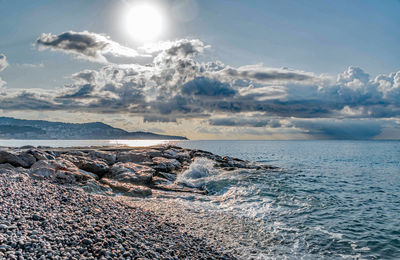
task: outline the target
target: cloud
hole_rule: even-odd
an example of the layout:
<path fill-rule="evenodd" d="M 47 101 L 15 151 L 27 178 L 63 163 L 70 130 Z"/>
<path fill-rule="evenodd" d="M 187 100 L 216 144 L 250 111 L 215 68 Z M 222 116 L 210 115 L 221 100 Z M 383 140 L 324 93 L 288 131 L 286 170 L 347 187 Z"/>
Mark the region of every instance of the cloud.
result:
<path fill-rule="evenodd" d="M 0 54 L 0 72 L 4 70 L 8 65 L 8 63 L 5 55 L 4 54 Z"/>
<path fill-rule="evenodd" d="M 6 56 L 4 54 L 0 54 L 0 72 L 4 70 L 7 66 L 8 68 L 8 64 Z M 6 82 L 2 80 L 1 76 L 0 78 L 0 88 L 2 88 L 5 84 L 6 86 Z"/>
<path fill-rule="evenodd" d="M 264 67 L 260 65 L 249 65 L 236 68 L 227 67 L 219 72 L 222 75 L 228 78 L 233 79 L 249 80 L 254 81 L 260 83 L 272 83 L 277 84 L 287 82 L 295 82 L 299 83 L 304 82 L 311 82 L 315 81 L 319 79 L 319 77 L 311 73 L 295 70 L 290 70 L 287 68 L 272 68 Z"/>
<path fill-rule="evenodd" d="M 105 36 L 88 32 L 74 32 L 70 31 L 59 35 L 45 34 L 38 39 L 39 46 L 71 54 L 77 57 L 109 63 L 98 70 L 84 70 L 71 75 L 72 83 L 50 91 L 41 91 L 34 93 L 30 91 L 11 92 L 6 89 L 0 97 L 0 110 L 52 110 L 84 111 L 100 114 L 116 114 L 125 113 L 143 118 L 144 123 L 163 122 L 178 122 L 182 119 L 197 119 L 216 128 L 227 127 L 256 128 L 257 133 L 263 132 L 261 128 L 272 129 L 283 128 L 321 138 L 341 138 L 352 137 L 369 138 L 380 134 L 385 119 L 400 117 L 400 71 L 381 75 L 373 78 L 361 68 L 350 66 L 336 77 L 285 68 L 271 68 L 260 65 L 248 65 L 235 68 L 218 61 L 203 61 L 202 54 L 210 47 L 198 39 L 183 39 L 160 43 L 140 48 L 136 51 L 124 47 Z M 112 64 L 109 59 L 119 55 L 124 55 L 131 58 L 131 63 L 114 59 Z M 144 64 L 134 59 L 138 57 L 150 57 L 150 61 Z M 285 120 L 293 121 L 292 125 L 281 123 Z"/>
<path fill-rule="evenodd" d="M 44 68 L 44 63 L 38 63 L 34 64 L 28 63 L 24 63 L 20 64 L 12 64 L 18 67 L 25 68 L 31 68 L 33 69 Z"/>
<path fill-rule="evenodd" d="M 379 135 L 382 131 L 383 126 L 382 123 L 376 120 L 296 120 L 291 122 L 297 127 L 305 130 L 307 134 L 317 139 L 370 139 L 375 137 Z"/>
<path fill-rule="evenodd" d="M 79 58 L 97 62 L 105 63 L 109 62 L 108 59 L 113 58 L 129 58 L 148 57 L 145 55 L 140 55 L 136 50 L 123 46 L 104 35 L 86 31 L 80 32 L 69 31 L 56 35 L 49 33 L 44 33 L 37 39 L 36 43 L 39 47 L 40 50 L 47 49 L 55 51 L 60 51 L 73 54 Z"/>
<path fill-rule="evenodd" d="M 186 83 L 182 87 L 182 94 L 186 95 L 203 96 L 211 97 L 216 98 L 226 98 L 234 96 L 237 92 L 227 83 L 222 83 L 222 82 L 204 77 L 196 77 L 196 78 Z"/>
<path fill-rule="evenodd" d="M 265 127 L 267 126 L 272 128 L 276 128 L 281 127 L 281 122 L 280 124 L 279 120 L 271 119 L 267 117 L 244 117 L 246 116 L 238 117 L 236 116 L 230 117 L 211 118 L 209 121 L 209 124 L 215 126 L 220 126 L 241 127 Z"/>

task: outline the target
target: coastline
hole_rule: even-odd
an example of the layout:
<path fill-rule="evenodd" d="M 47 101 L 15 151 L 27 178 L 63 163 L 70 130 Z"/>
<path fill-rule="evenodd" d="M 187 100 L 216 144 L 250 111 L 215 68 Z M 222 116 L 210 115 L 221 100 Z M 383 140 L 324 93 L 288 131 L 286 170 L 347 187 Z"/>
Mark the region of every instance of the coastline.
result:
<path fill-rule="evenodd" d="M 172 194 L 196 194 L 200 196 L 207 196 L 207 190 L 200 187 L 192 187 L 178 180 L 180 175 L 189 171 L 196 160 L 207 160 L 214 163 L 215 167 L 229 171 L 240 168 L 249 169 L 259 169 L 268 167 L 230 157 L 222 157 L 205 151 L 185 149 L 173 146 L 157 146 L 132 148 L 122 147 L 96 147 L 54 148 L 44 147 L 0 148 L 0 176 L 1 190 L 0 239 L 2 243 L 0 247 L 0 258 L 16 258 L 20 256 L 36 258 L 41 256 L 94 259 L 104 257 L 108 259 L 117 257 L 134 258 L 138 257 L 175 259 L 196 258 L 230 259 L 235 258 L 233 249 L 221 240 L 210 237 L 206 230 L 199 227 L 185 226 L 185 218 L 176 217 L 185 214 L 185 208 L 175 208 L 175 218 L 171 207 L 168 214 L 164 206 L 168 204 L 158 198 L 167 197 Z"/>

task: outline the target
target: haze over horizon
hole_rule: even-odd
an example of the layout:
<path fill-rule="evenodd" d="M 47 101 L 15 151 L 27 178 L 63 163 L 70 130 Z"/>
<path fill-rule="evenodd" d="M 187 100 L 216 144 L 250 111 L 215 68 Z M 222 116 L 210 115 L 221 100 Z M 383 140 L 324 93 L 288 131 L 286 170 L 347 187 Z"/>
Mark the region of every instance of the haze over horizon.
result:
<path fill-rule="evenodd" d="M 0 15 L 2 22 L 0 35 L 0 116 L 79 123 L 99 121 L 129 131 L 149 131 L 162 134 L 186 136 L 191 139 L 400 139 L 400 33 L 400 2 L 395 0 L 381 2 L 373 1 L 251 1 L 197 1 L 193 0 L 173 1 L 120 0 L 116 1 L 77 1 L 26 0 L 10 1 L 0 0 Z"/>

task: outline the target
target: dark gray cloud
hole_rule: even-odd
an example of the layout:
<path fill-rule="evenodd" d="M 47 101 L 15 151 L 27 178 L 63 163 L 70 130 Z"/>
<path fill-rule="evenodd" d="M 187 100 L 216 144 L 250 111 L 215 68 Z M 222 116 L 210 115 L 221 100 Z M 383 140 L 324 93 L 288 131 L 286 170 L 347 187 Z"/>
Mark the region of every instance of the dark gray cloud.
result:
<path fill-rule="evenodd" d="M 381 134 L 383 126 L 382 122 L 375 120 L 295 120 L 291 122 L 297 127 L 303 129 L 306 133 L 314 138 L 321 139 L 370 139 L 375 137 Z"/>
<path fill-rule="evenodd" d="M 231 117 L 230 117 L 213 118 L 209 120 L 209 124 L 215 126 L 226 126 L 237 127 L 241 126 L 246 127 L 265 127 L 267 126 L 273 128 L 277 128 L 281 126 L 281 124 L 278 120 L 272 119 L 265 117 L 255 117 L 249 116 L 247 117 L 243 116 L 241 117 L 233 116 Z"/>
<path fill-rule="evenodd" d="M 182 87 L 182 94 L 186 95 L 203 96 L 218 98 L 225 98 L 234 96 L 236 94 L 236 90 L 233 89 L 230 84 L 221 82 L 217 80 L 204 77 L 198 77 L 186 83 Z"/>
<path fill-rule="evenodd" d="M 48 49 L 56 51 L 60 51 L 73 54 L 80 58 L 98 62 L 108 62 L 109 57 L 130 58 L 135 58 L 147 55 L 139 55 L 137 51 L 120 45 L 120 44 L 111 40 L 107 36 L 86 31 L 80 32 L 69 31 L 56 35 L 50 33 L 41 35 L 36 42 L 40 49 Z"/>
<path fill-rule="evenodd" d="M 250 80 L 263 83 L 280 82 L 308 82 L 318 80 L 318 77 L 314 74 L 301 71 L 290 70 L 286 68 L 281 69 L 275 68 L 268 68 L 258 65 L 254 66 L 245 66 L 237 68 L 227 67 L 219 72 L 221 74 L 229 78 L 246 80 Z"/>
<path fill-rule="evenodd" d="M 78 90 L 76 92 L 69 94 L 64 95 L 59 97 L 60 98 L 71 98 L 69 99 L 77 98 L 75 99 L 86 98 L 91 97 L 91 95 L 95 87 L 89 84 L 85 84 L 85 85 L 80 86 Z"/>

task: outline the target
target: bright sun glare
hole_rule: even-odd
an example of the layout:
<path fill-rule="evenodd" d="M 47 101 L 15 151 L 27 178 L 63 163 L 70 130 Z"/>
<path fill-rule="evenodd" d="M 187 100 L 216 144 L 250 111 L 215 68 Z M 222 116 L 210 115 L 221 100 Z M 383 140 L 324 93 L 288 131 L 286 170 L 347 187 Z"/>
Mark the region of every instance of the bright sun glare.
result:
<path fill-rule="evenodd" d="M 126 16 L 125 23 L 126 29 L 133 39 L 137 41 L 144 42 L 149 42 L 157 39 L 162 33 L 164 28 L 163 27 L 164 23 L 163 19 L 163 15 L 160 9 L 156 6 L 149 3 L 141 3 L 132 6 L 128 11 Z"/>

